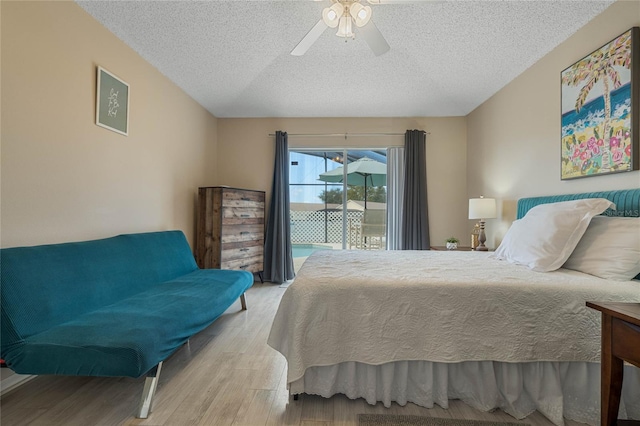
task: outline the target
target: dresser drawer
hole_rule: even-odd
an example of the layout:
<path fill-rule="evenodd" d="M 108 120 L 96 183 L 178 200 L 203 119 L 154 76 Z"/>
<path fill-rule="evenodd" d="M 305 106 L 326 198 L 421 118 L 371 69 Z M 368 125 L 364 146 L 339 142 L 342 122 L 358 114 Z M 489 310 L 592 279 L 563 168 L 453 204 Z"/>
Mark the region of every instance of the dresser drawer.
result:
<path fill-rule="evenodd" d="M 229 225 L 222 228 L 221 237 L 221 241 L 224 245 L 225 243 L 242 242 L 256 240 L 262 240 L 264 236 L 264 228 L 263 224 L 257 224 L 255 225 Z"/>
<path fill-rule="evenodd" d="M 262 254 L 258 256 L 248 257 L 245 258 L 223 261 L 221 268 L 224 269 L 243 270 L 254 273 L 261 272 L 263 271 L 263 264 L 264 262 Z"/>
<path fill-rule="evenodd" d="M 243 207 L 264 210 L 264 193 L 259 192 L 239 191 L 224 191 L 222 197 L 222 207 Z"/>
<path fill-rule="evenodd" d="M 239 259 L 247 257 L 252 257 L 264 254 L 263 253 L 264 240 L 255 240 L 246 242 L 228 243 L 222 244 L 221 257 L 221 262 L 223 263 L 229 260 Z"/>
<path fill-rule="evenodd" d="M 257 224 L 264 224 L 264 208 L 237 207 L 222 207 L 222 225 Z"/>

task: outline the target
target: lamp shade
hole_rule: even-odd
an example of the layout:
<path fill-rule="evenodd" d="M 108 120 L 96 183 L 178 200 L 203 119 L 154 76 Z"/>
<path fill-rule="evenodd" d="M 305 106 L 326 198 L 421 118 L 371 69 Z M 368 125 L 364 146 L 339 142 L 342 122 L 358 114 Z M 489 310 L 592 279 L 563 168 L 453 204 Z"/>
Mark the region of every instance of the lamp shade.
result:
<path fill-rule="evenodd" d="M 334 3 L 331 7 L 328 7 L 324 9 L 322 14 L 323 20 L 326 25 L 331 28 L 335 28 L 339 25 L 340 19 L 344 13 L 344 8 L 342 4 L 338 3 Z"/>
<path fill-rule="evenodd" d="M 352 17 L 344 15 L 339 19 L 339 23 L 338 30 L 336 34 L 337 36 L 346 38 L 349 37 L 353 37 L 354 35 L 352 28 Z"/>
<path fill-rule="evenodd" d="M 475 198 L 469 199 L 469 219 L 483 219 L 496 218 L 497 214 L 496 209 L 496 200 L 492 198 L 482 198 Z"/>
<path fill-rule="evenodd" d="M 370 6 L 363 6 L 359 3 L 353 3 L 348 11 L 354 20 L 357 27 L 361 27 L 365 25 L 370 21 L 371 17 L 372 11 Z"/>
<path fill-rule="evenodd" d="M 338 32 L 335 34 L 339 37 L 343 37 L 345 38 L 349 37 L 353 37 L 353 26 L 351 25 L 353 21 L 350 16 L 346 15 L 340 18 L 340 23 L 338 26 Z"/>

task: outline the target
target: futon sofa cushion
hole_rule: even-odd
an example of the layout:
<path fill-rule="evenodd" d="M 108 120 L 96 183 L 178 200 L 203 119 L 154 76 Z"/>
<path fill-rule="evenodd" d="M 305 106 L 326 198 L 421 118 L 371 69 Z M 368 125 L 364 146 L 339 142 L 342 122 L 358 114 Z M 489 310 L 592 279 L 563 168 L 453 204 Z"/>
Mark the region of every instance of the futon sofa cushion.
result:
<path fill-rule="evenodd" d="M 30 374 L 46 374 L 100 376 L 120 376 L 139 377 L 163 360 L 195 334 L 205 328 L 231 305 L 253 283 L 253 276 L 249 277 L 239 286 L 234 284 L 238 276 L 238 271 L 217 270 L 198 270 L 179 278 L 156 285 L 151 289 L 83 315 L 75 319 L 25 339 L 23 344 L 15 346 L 16 357 L 11 356 L 13 369 L 20 373 L 23 365 Z"/>
<path fill-rule="evenodd" d="M 1 251 L 0 264 L 2 271 L 2 313 L 12 320 L 20 336 L 25 338 L 94 310 L 121 300 L 161 283 L 191 272 L 198 269 L 184 234 L 179 231 L 160 232 L 122 235 L 110 238 L 90 241 L 5 249 Z M 5 343 L 3 327 L 1 342 Z"/>
<path fill-rule="evenodd" d="M 198 269 L 186 239 L 180 230 L 154 233 L 132 234 L 86 242 L 5 249 L 0 251 L 2 294 L 1 342 L 2 356 L 12 370 L 24 374 L 43 374 L 140 377 L 164 360 L 196 333 L 207 327 L 253 284 L 253 275 L 245 271 Z"/>

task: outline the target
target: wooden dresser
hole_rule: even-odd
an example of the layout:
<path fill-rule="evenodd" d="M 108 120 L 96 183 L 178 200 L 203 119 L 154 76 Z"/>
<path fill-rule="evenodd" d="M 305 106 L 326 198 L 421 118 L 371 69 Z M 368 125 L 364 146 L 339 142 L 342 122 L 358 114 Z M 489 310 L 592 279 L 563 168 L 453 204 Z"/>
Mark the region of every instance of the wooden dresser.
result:
<path fill-rule="evenodd" d="M 262 281 L 264 257 L 265 197 L 266 192 L 225 187 L 200 187 L 198 193 L 197 229 L 195 249 L 196 262 L 200 268 L 229 269 L 240 269 L 259 274 Z"/>

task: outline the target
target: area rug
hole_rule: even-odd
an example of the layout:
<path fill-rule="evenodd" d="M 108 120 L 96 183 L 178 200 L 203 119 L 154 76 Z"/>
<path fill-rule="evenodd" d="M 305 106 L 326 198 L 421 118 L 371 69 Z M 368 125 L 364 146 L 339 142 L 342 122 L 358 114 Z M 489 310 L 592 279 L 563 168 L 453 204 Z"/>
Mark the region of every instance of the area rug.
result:
<path fill-rule="evenodd" d="M 359 426 L 529 426 L 524 423 L 497 422 L 489 421 L 461 420 L 409 415 L 377 414 L 359 414 L 358 418 L 359 422 Z"/>

